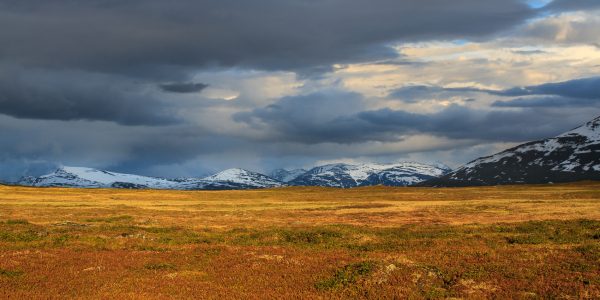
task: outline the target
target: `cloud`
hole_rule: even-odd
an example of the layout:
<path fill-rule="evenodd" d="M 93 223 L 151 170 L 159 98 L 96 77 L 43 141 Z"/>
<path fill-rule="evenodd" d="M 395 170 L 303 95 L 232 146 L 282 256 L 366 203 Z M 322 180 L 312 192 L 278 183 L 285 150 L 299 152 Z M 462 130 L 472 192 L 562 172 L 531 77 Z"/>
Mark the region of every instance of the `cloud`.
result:
<path fill-rule="evenodd" d="M 523 55 L 536 55 L 545 54 L 548 52 L 541 50 L 538 49 L 534 50 L 512 50 L 513 53 Z"/>
<path fill-rule="evenodd" d="M 168 104 L 152 96 L 143 93 L 136 84 L 124 82 L 116 78 L 78 72 L 36 70 L 4 66 L 0 72 L 0 113 L 18 118 L 23 118 L 53 120 L 88 120 L 111 121 L 121 124 L 130 125 L 163 125 L 181 122 L 174 116 L 174 108 Z"/>
<path fill-rule="evenodd" d="M 107 1 L 79 1 L 63 0 L 51 1 L 23 0 L 0 3 L 0 38 L 3 42 L 0 52 L 0 59 L 27 65 L 62 68 L 70 68 L 141 75 L 161 66 L 177 66 L 185 68 L 215 66 L 238 66 L 262 69 L 303 69 L 329 64 L 388 58 L 396 54 L 386 45 L 391 42 L 483 37 L 512 27 L 535 15 L 535 11 L 520 0 L 495 1 L 491 0 L 458 0 L 450 2 L 444 0 L 420 1 L 371 0 L 290 1 L 268 0 L 247 1 L 237 0 L 180 1 L 168 2 L 157 0 Z"/>
<path fill-rule="evenodd" d="M 0 159 L 0 168 L 3 172 L 0 172 L 0 182 L 6 182 L 11 183 L 16 182 L 20 179 L 25 176 L 38 176 L 50 173 L 52 171 L 57 169 L 58 165 L 52 162 L 31 160 L 23 158 L 19 159 Z"/>
<path fill-rule="evenodd" d="M 555 135 L 581 121 L 571 119 L 556 123 L 556 119 L 563 113 L 550 110 L 494 110 L 472 109 L 465 106 L 451 105 L 441 111 L 427 114 L 387 108 L 375 110 L 369 110 L 364 99 L 360 95 L 335 92 L 324 94 L 312 94 L 299 97 L 287 97 L 272 105 L 234 115 L 234 120 L 248 124 L 269 133 L 264 139 L 274 141 L 289 141 L 312 144 L 333 142 L 338 143 L 353 144 L 372 141 L 383 142 L 401 141 L 408 136 L 422 134 L 455 139 L 471 139 L 501 142 L 521 141 Z"/>
<path fill-rule="evenodd" d="M 281 99 L 275 103 L 262 108 L 257 108 L 251 111 L 237 113 L 233 115 L 233 120 L 239 123 L 245 123 L 256 129 L 267 132 L 270 140 L 274 138 L 281 141 L 292 141 L 306 143 L 317 143 L 325 141 L 336 142 L 352 142 L 355 135 L 350 132 L 344 132 L 345 128 L 342 117 L 360 112 L 365 106 L 361 95 L 354 93 L 336 90 L 327 90 L 311 94 L 287 97 Z"/>
<path fill-rule="evenodd" d="M 399 88 L 392 91 L 388 94 L 388 98 L 393 99 L 400 99 L 407 103 L 415 103 L 422 99 L 431 97 L 436 96 L 445 91 L 442 87 L 431 86 L 421 85 L 411 85 Z"/>
<path fill-rule="evenodd" d="M 362 134 L 373 132 L 380 134 L 384 132 L 390 135 L 411 134 L 420 133 L 456 139 L 472 139 L 502 142 L 508 142 L 523 141 L 545 137 L 553 136 L 577 124 L 576 121 L 567 125 L 555 121 L 559 113 L 552 111 L 535 111 L 531 110 L 505 111 L 494 110 L 490 111 L 470 109 L 464 106 L 452 105 L 440 112 L 429 114 L 421 114 L 398 110 L 385 109 L 363 112 L 353 117 L 368 122 L 362 129 Z"/>
<path fill-rule="evenodd" d="M 424 99 L 434 99 L 447 98 L 458 95 L 465 96 L 473 94 L 471 93 L 494 92 L 475 87 L 470 87 L 450 88 L 428 85 L 409 85 L 392 90 L 388 93 L 387 98 L 400 100 L 406 103 L 416 103 Z M 464 102 L 472 102 L 476 99 L 470 98 L 465 98 Z"/>
<path fill-rule="evenodd" d="M 586 10 L 600 8 L 600 3 L 596 0 L 554 0 L 541 9 L 543 10 L 556 11 L 565 11 Z"/>
<path fill-rule="evenodd" d="M 501 107 L 530 107 L 580 105 L 590 105 L 596 103 L 600 98 L 600 77 L 588 77 L 560 82 L 529 86 L 517 87 L 501 90 L 494 90 L 475 87 L 449 88 L 437 86 L 418 85 L 406 86 L 393 90 L 388 94 L 388 98 L 395 99 L 400 99 L 407 103 L 415 103 L 422 99 L 440 97 L 451 95 L 471 93 L 483 93 L 495 96 L 510 97 L 537 96 L 544 96 L 546 97 L 520 98 L 507 101 L 495 101 L 492 106 Z"/>
<path fill-rule="evenodd" d="M 543 18 L 536 19 L 518 29 L 511 38 L 518 38 L 523 39 L 522 43 L 542 45 L 559 45 L 580 44 L 593 45 L 600 42 L 600 17 L 598 16 L 600 5 L 598 1 L 593 1 L 598 5 L 594 8 L 584 9 L 580 11 L 567 12 L 552 14 Z"/>
<path fill-rule="evenodd" d="M 529 97 L 517 98 L 509 100 L 503 101 L 496 101 L 492 103 L 493 107 L 552 107 L 574 107 L 579 106 L 590 107 L 594 105 L 600 105 L 600 99 L 587 99 L 551 96 L 543 96 L 541 97 Z"/>
<path fill-rule="evenodd" d="M 163 84 L 159 85 L 162 90 L 167 92 L 178 93 L 196 93 L 200 92 L 209 86 L 208 84 L 187 82 L 188 83 L 173 83 Z"/>
<path fill-rule="evenodd" d="M 479 90 L 494 95 L 515 97 L 516 96 L 541 95 L 550 95 L 583 99 L 597 100 L 600 99 L 600 77 L 587 77 L 589 78 L 584 78 L 554 83 L 548 83 L 539 85 L 522 87 L 517 87 L 500 91 L 486 90 Z"/>

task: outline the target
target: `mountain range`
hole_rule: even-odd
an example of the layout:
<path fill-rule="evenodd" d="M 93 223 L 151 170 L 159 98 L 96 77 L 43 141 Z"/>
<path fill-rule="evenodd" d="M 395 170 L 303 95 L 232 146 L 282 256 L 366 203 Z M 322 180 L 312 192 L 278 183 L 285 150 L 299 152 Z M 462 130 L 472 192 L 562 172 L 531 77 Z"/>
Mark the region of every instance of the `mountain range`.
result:
<path fill-rule="evenodd" d="M 288 170 L 278 169 L 267 175 L 242 169 L 229 169 L 204 178 L 190 178 L 168 179 L 119 173 L 82 167 L 61 167 L 52 173 L 38 177 L 24 177 L 16 184 L 28 186 L 49 187 L 118 188 L 143 189 L 208 190 L 272 188 L 287 186 L 316 186 L 346 188 L 377 185 L 394 186 L 473 186 L 515 184 L 530 184 L 587 180 L 600 180 L 600 116 L 577 128 L 554 137 L 525 143 L 493 155 L 479 158 L 453 171 L 448 167 L 442 164 L 431 165 L 414 162 L 402 162 L 390 164 L 367 163 L 363 164 L 349 164 L 341 163 L 318 166 L 309 170 L 299 169 Z"/>
<path fill-rule="evenodd" d="M 451 170 L 447 167 L 442 165 L 434 166 L 417 163 L 398 163 L 389 165 L 379 164 L 363 164 L 359 165 L 337 164 L 316 167 L 308 171 L 299 169 L 290 171 L 281 169 L 272 172 L 273 178 L 260 173 L 239 169 L 229 169 L 204 178 L 190 178 L 168 179 L 126 174 L 82 167 L 62 167 L 49 174 L 38 177 L 26 177 L 18 181 L 18 185 L 42 187 L 71 187 L 94 188 L 164 189 L 185 190 L 213 190 L 272 188 L 286 186 L 299 186 L 352 187 L 383 184 L 393 186 L 404 186 L 439 176 Z"/>
<path fill-rule="evenodd" d="M 158 189 L 191 190 L 209 190 L 242 189 L 271 188 L 284 186 L 284 184 L 276 180 L 261 174 L 241 169 L 228 169 L 211 176 L 203 178 L 191 178 L 169 179 L 150 177 L 128 174 L 119 173 L 82 167 L 61 167 L 52 173 L 38 177 L 25 177 L 18 184 L 20 185 L 42 187 L 71 187 L 94 188 L 118 188 L 141 189 L 145 188 Z"/>

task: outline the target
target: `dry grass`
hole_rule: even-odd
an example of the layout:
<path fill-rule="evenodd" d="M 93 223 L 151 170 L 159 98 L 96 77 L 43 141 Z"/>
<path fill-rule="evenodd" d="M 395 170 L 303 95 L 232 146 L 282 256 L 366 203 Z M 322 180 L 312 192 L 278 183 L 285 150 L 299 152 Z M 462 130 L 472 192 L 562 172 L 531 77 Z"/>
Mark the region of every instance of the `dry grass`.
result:
<path fill-rule="evenodd" d="M 247 298 L 251 299 L 338 298 L 472 298 L 571 299 L 600 298 L 600 182 L 579 184 L 446 189 L 373 187 L 344 190 L 320 188 L 291 188 L 249 191 L 149 191 L 0 187 L 0 298 L 156 298 Z"/>

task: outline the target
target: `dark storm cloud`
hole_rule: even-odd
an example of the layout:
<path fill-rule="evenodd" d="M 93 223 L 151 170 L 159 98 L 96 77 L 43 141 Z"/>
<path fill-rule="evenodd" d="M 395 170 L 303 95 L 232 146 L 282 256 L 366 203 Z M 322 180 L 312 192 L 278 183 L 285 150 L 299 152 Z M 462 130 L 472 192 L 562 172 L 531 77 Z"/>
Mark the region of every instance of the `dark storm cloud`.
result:
<path fill-rule="evenodd" d="M 158 86 L 163 90 L 163 91 L 177 93 L 195 93 L 200 92 L 209 86 L 207 85 L 209 84 L 188 82 L 186 83 L 172 83 L 162 84 Z"/>
<path fill-rule="evenodd" d="M 40 175 L 60 164 L 78 166 L 85 166 L 109 169 L 117 171 L 139 173 L 160 176 L 166 175 L 156 173 L 152 174 L 142 172 L 146 167 L 184 163 L 199 156 L 215 153 L 221 153 L 234 144 L 231 137 L 212 135 L 201 127 L 189 124 L 153 127 L 147 126 L 125 126 L 111 122 L 62 121 L 18 119 L 0 114 L 0 176 L 0 180 L 15 180 L 26 174 Z M 195 166 L 199 173 L 203 173 L 205 166 Z"/>
<path fill-rule="evenodd" d="M 344 93 L 309 94 L 301 97 L 287 97 L 275 104 L 249 112 L 239 113 L 234 116 L 234 120 L 245 123 L 270 133 L 268 139 L 280 141 L 290 141 L 311 144 L 330 142 L 352 144 L 371 141 L 387 142 L 402 140 L 406 135 L 425 134 L 454 139 L 473 139 L 493 141 L 520 141 L 554 135 L 576 124 L 566 120 L 556 122 L 557 117 L 565 113 L 548 110 L 536 110 L 526 109 L 515 111 L 476 110 L 463 106 L 453 105 L 437 113 L 425 114 L 389 109 L 371 110 L 365 109 L 364 100 L 357 95 Z"/>
<path fill-rule="evenodd" d="M 21 159 L 0 159 L 0 183 L 4 182 L 8 183 L 12 183 L 16 182 L 20 179 L 25 176 L 38 176 L 42 175 L 47 174 L 57 169 L 58 165 L 55 163 L 44 161 L 38 161 L 21 158 Z"/>
<path fill-rule="evenodd" d="M 41 70 L 29 70 L 1 65 L 0 76 L 0 113 L 18 118 L 23 118 L 67 121 L 72 120 L 88 120 L 111 121 L 127 125 L 161 125 L 170 124 L 180 121 L 173 116 L 173 108 L 161 101 L 136 90 L 136 85 L 123 84 L 119 79 L 76 72 L 52 72 Z"/>
<path fill-rule="evenodd" d="M 97 71 L 143 73 L 154 66 L 176 65 L 185 67 L 218 65 L 229 66 L 247 66 L 265 69 L 295 69 L 341 62 L 368 60 L 395 55 L 384 45 L 389 42 L 460 38 L 476 38 L 500 31 L 521 23 L 536 13 L 521 0 L 496 1 L 492 0 L 421 1 L 417 0 L 340 0 L 318 1 L 294 0 L 262 0 L 252 1 L 230 0 L 180 1 L 142 0 L 120 1 L 23 0 L 19 1 L 0 1 L 0 60 L 29 65 L 86 69 Z"/>

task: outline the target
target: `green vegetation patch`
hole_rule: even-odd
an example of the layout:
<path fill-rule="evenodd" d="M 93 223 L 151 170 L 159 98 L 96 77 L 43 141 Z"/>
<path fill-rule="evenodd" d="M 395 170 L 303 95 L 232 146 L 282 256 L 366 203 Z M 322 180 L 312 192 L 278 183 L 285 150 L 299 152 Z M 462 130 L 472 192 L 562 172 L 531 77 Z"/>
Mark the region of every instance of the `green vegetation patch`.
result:
<path fill-rule="evenodd" d="M 176 266 L 172 264 L 168 263 L 149 263 L 144 265 L 144 268 L 150 270 L 176 270 Z"/>
<path fill-rule="evenodd" d="M 29 224 L 28 220 L 24 219 L 10 219 L 6 221 L 6 224 L 11 225 L 25 225 Z"/>
<path fill-rule="evenodd" d="M 320 291 L 325 291 L 347 286 L 355 283 L 362 277 L 364 277 L 370 274 L 374 271 L 376 267 L 376 263 L 372 261 L 365 261 L 347 265 L 336 271 L 334 275 L 330 278 L 320 281 L 315 284 L 315 288 Z"/>
<path fill-rule="evenodd" d="M 590 239 L 594 239 L 594 235 L 600 232 L 600 221 L 590 220 L 575 220 L 573 221 L 532 221 L 508 225 L 504 224 L 495 226 L 494 231 L 501 233 L 505 233 L 505 239 L 508 244 L 544 244 L 548 243 L 555 244 L 564 244 L 581 243 Z"/>
<path fill-rule="evenodd" d="M 333 240 L 338 239 L 343 237 L 343 234 L 341 232 L 324 228 L 312 228 L 314 229 L 292 230 L 281 230 L 280 235 L 281 233 L 282 240 L 287 243 L 298 244 L 321 244 L 330 242 Z"/>
<path fill-rule="evenodd" d="M 597 261 L 600 263 L 600 244 L 594 243 L 588 243 L 581 245 L 574 248 L 575 251 L 579 253 L 588 260 Z"/>
<path fill-rule="evenodd" d="M 107 223 L 122 222 L 130 222 L 134 220 L 135 219 L 131 216 L 127 215 L 123 215 L 119 216 L 115 216 L 102 218 L 92 218 L 84 220 L 87 222 L 103 222 Z"/>
<path fill-rule="evenodd" d="M 23 275 L 24 273 L 23 271 L 13 270 L 8 270 L 0 268 L 0 277 L 18 277 Z"/>
<path fill-rule="evenodd" d="M 13 243 L 22 242 L 31 242 L 40 240 L 43 238 L 43 234 L 32 230 L 13 232 L 15 231 L 8 231 L 0 230 L 0 242 L 9 242 Z"/>

